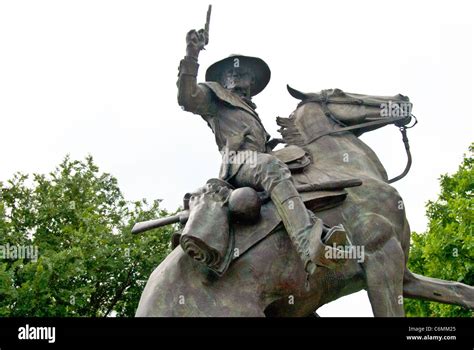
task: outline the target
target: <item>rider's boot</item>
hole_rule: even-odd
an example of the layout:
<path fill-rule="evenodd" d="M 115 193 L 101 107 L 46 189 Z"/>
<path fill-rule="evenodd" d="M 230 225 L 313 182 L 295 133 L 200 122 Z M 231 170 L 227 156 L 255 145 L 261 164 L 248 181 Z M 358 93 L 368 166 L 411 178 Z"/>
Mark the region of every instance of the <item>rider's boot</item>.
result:
<path fill-rule="evenodd" d="M 311 217 L 300 196 L 291 180 L 284 180 L 276 185 L 271 193 L 272 200 L 276 207 L 291 240 L 304 265 L 305 270 L 308 274 L 312 274 L 316 269 L 316 265 L 322 266 L 330 268 L 335 268 L 346 260 L 341 258 L 340 249 L 333 246 L 345 246 L 348 242 L 345 232 L 342 226 L 335 226 L 329 229 L 324 227 L 322 220 L 313 216 Z"/>

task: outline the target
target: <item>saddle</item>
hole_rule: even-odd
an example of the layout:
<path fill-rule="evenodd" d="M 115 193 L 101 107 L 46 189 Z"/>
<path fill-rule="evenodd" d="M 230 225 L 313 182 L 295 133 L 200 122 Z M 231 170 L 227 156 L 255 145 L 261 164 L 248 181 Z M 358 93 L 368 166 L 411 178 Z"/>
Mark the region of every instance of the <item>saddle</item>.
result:
<path fill-rule="evenodd" d="M 357 179 L 349 179 L 339 178 L 332 181 L 321 183 L 316 182 L 319 179 L 312 179 L 312 174 L 304 172 L 313 163 L 307 151 L 297 145 L 289 145 L 281 149 L 272 152 L 271 154 L 275 156 L 287 165 L 291 172 L 297 189 L 309 211 L 316 212 L 332 208 L 339 205 L 345 200 L 347 193 L 344 188 L 361 185 L 361 181 Z"/>
<path fill-rule="evenodd" d="M 298 191 L 311 215 L 315 212 L 321 211 L 341 205 L 348 194 L 345 188 L 362 185 L 359 179 L 341 179 L 319 183 L 312 182 L 305 171 L 312 161 L 308 153 L 303 148 L 291 145 L 271 153 L 286 164 L 292 173 Z M 262 192 L 258 194 L 263 204 L 260 210 L 260 217 L 257 222 L 251 223 L 230 221 L 228 233 L 221 233 L 229 235 L 228 243 L 225 251 L 221 251 L 222 255 L 218 266 L 201 266 L 208 276 L 220 277 L 224 274 L 232 262 L 236 260 L 272 233 L 283 224 L 275 206 L 267 193 Z M 207 184 L 232 188 L 231 185 L 220 179 L 210 179 Z M 181 234 L 176 232 L 172 239 L 172 245 L 173 249 L 180 244 Z M 189 198 L 185 197 L 185 209 Z"/>
<path fill-rule="evenodd" d="M 311 160 L 309 156 L 305 150 L 295 145 L 289 145 L 281 149 L 271 152 L 271 154 L 275 156 L 287 165 L 290 170 L 292 174 L 299 173 L 305 169 L 305 168 L 311 164 Z"/>

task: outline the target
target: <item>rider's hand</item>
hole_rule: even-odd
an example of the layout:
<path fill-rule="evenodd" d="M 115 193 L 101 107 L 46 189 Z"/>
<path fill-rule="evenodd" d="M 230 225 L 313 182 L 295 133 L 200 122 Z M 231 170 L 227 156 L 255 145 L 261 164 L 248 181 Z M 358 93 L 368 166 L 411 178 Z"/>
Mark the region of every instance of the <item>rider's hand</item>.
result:
<path fill-rule="evenodd" d="M 396 126 L 398 127 L 402 127 L 410 123 L 412 118 L 410 117 L 412 116 L 409 116 L 395 123 Z"/>
<path fill-rule="evenodd" d="M 226 146 L 229 151 L 238 151 L 242 145 L 245 141 L 247 137 L 251 135 L 251 130 L 250 126 L 246 126 L 245 129 L 240 132 L 226 138 Z"/>
<path fill-rule="evenodd" d="M 186 40 L 186 54 L 197 59 L 200 51 L 203 50 L 208 41 L 208 35 L 204 29 L 198 31 L 192 30 L 187 33 Z"/>

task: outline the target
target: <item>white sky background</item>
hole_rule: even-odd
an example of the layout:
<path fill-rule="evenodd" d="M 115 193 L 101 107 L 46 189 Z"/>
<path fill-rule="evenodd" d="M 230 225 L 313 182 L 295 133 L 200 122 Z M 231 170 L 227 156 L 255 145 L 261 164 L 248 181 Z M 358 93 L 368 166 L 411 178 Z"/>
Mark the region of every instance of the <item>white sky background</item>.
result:
<path fill-rule="evenodd" d="M 218 176 L 220 157 L 211 131 L 201 117 L 181 111 L 176 100 L 176 78 L 178 65 L 185 52 L 185 36 L 188 30 L 201 28 L 204 24 L 208 1 L 0 1 L 0 181 L 6 181 L 15 171 L 44 173 L 51 171 L 68 152 L 75 160 L 92 153 L 101 170 L 115 175 L 127 199 L 162 198 L 165 207 L 173 211 L 179 205 L 183 194 L 200 186 L 209 178 Z M 410 97 L 420 124 L 409 132 L 414 164 L 408 176 L 395 185 L 404 199 L 412 229 L 423 232 L 426 226 L 425 202 L 438 196 L 438 175 L 456 170 L 474 135 L 473 100 L 473 40 L 472 9 L 469 2 L 403 1 L 213 1 L 210 42 L 200 58 L 200 81 L 210 64 L 232 53 L 238 53 L 262 57 L 272 69 L 272 79 L 266 90 L 255 98 L 260 115 L 271 135 L 278 138 L 275 116 L 287 117 L 298 103 L 285 91 L 287 83 L 304 92 L 337 87 L 349 92 L 383 95 L 405 94 Z M 406 159 L 400 134 L 395 127 L 387 127 L 361 137 L 379 156 L 392 178 L 404 169 Z M 323 316 L 372 316 L 365 291 L 327 305 L 318 312 Z"/>

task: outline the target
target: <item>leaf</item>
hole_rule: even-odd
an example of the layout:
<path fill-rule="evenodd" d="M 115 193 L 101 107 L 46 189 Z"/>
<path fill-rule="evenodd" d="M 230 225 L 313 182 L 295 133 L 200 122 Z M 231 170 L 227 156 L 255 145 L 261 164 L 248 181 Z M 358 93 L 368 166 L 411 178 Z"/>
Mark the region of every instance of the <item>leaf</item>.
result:
<path fill-rule="evenodd" d="M 443 174 L 440 178 L 441 193 L 437 201 L 429 201 L 426 206 L 426 213 L 429 220 L 428 229 L 424 234 L 412 233 L 412 243 L 408 265 L 410 270 L 426 276 L 456 281 L 470 285 L 474 285 L 474 249 L 473 245 L 474 239 L 473 231 L 474 223 L 474 198 L 473 194 L 474 184 L 473 156 L 474 142 L 469 146 L 469 154 L 465 156 L 456 173 L 452 175 Z M 458 306 L 447 305 L 432 302 L 413 300 L 407 300 L 404 305 L 408 316 L 451 317 L 471 317 L 471 311 Z"/>

